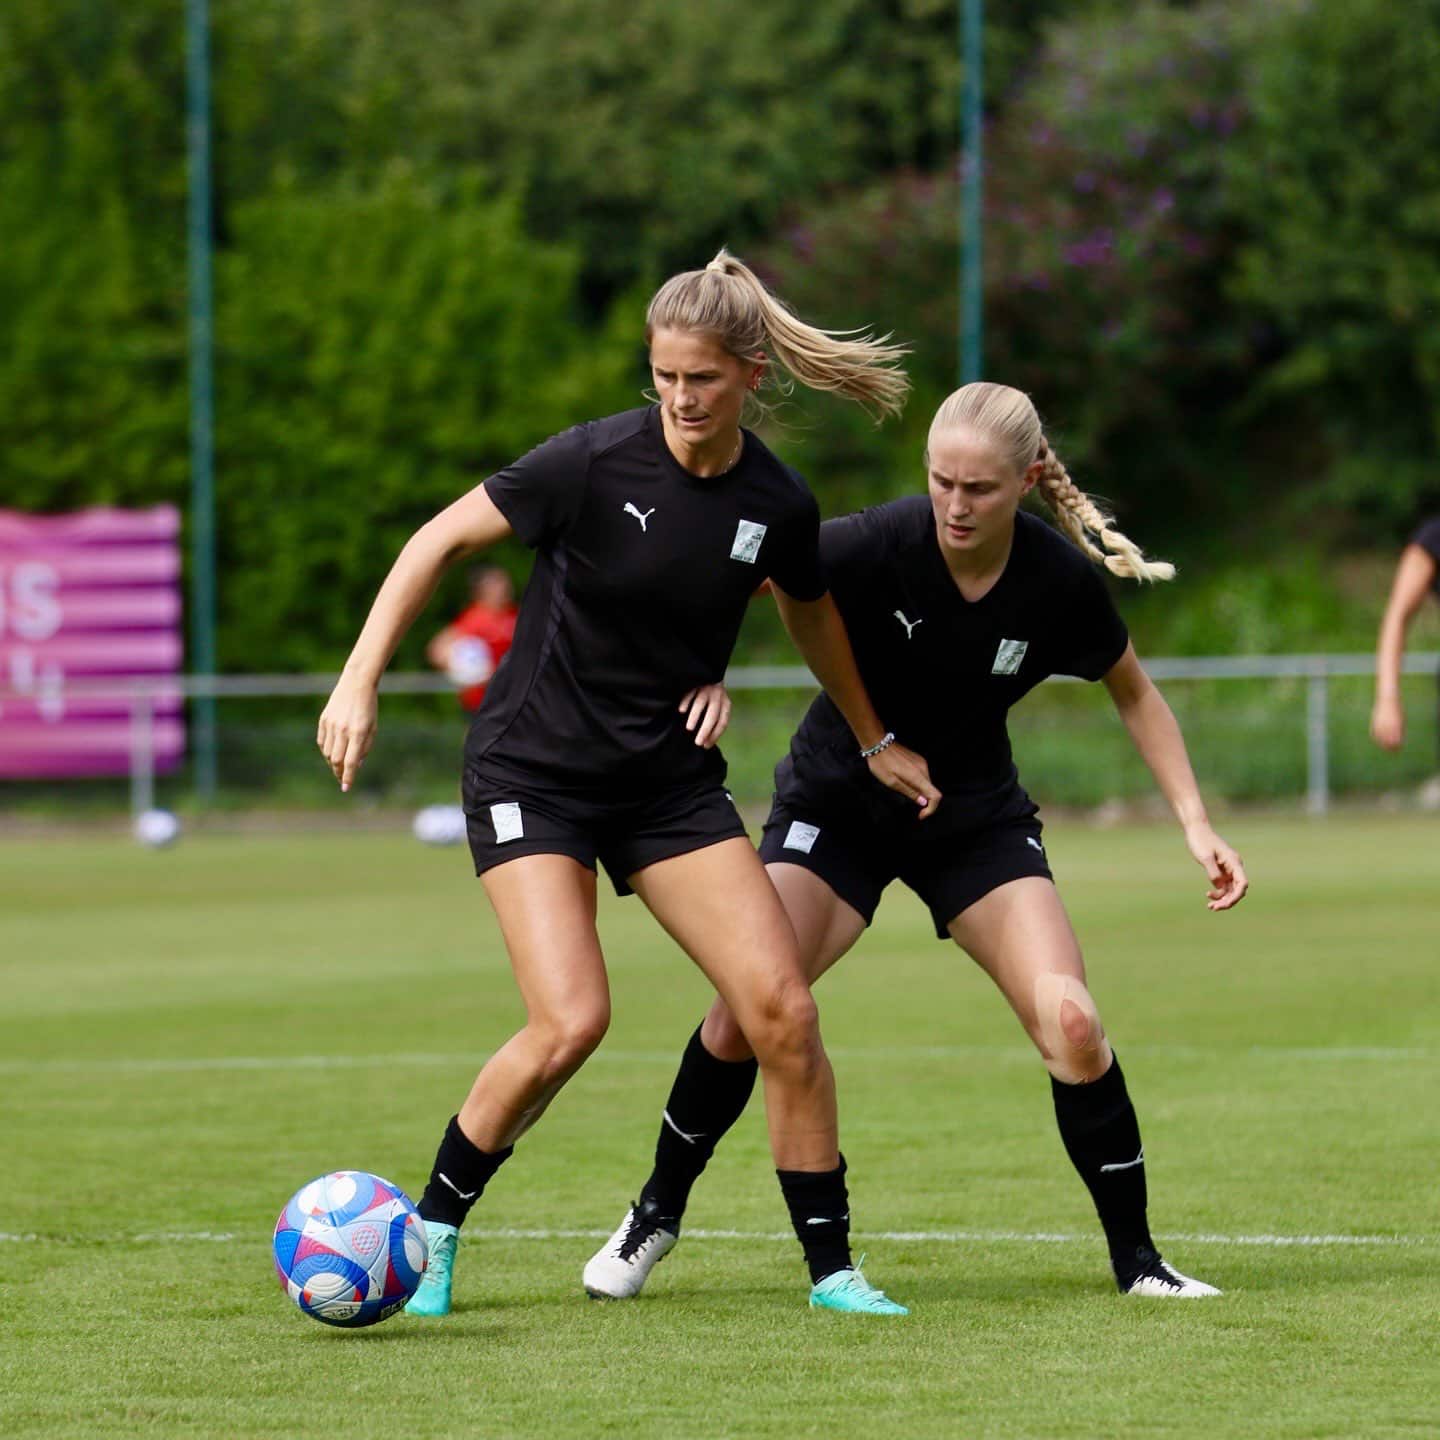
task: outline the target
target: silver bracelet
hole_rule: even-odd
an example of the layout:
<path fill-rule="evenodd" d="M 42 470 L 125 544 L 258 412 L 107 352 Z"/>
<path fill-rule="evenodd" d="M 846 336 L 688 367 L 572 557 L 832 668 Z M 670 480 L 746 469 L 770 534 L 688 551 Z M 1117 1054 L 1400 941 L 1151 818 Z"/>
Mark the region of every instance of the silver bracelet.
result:
<path fill-rule="evenodd" d="M 894 732 L 887 732 L 880 741 L 870 747 L 861 749 L 859 753 L 861 757 L 868 760 L 884 751 L 895 743 L 896 738 Z"/>

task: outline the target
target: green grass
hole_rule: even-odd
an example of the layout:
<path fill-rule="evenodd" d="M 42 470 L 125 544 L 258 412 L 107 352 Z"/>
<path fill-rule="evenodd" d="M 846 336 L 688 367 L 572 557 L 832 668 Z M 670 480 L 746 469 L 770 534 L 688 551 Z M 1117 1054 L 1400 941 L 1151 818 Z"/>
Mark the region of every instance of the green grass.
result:
<path fill-rule="evenodd" d="M 1440 1431 L 1433 1353 L 1440 1306 L 1434 1114 L 1439 1085 L 1440 853 L 1433 819 L 1412 815 L 1307 823 L 1239 818 L 1228 828 L 1254 873 L 1255 894 L 1229 917 L 1204 912 L 1199 875 L 1169 829 L 1052 827 L 1049 849 L 1090 958 L 1091 980 L 1142 1113 L 1155 1227 L 1174 1261 L 1229 1292 L 1213 1303 L 1125 1302 L 1110 1291 L 1094 1216 L 1053 1132 L 1046 1079 L 995 992 L 953 948 L 934 942 L 920 906 L 897 891 L 864 942 L 824 986 L 821 1009 L 839 1077 L 856 1224 L 872 1278 L 914 1308 L 901 1323 L 809 1313 L 794 1240 L 703 1238 L 697 1230 L 785 1231 L 756 1104 L 698 1187 L 687 1237 L 638 1303 L 598 1307 L 580 1295 L 578 1270 L 642 1179 L 673 1058 L 706 1002 L 705 987 L 633 900 L 603 905 L 617 1016 L 609 1040 L 491 1187 L 461 1251 L 456 1312 L 440 1323 L 400 1317 L 365 1333 L 335 1332 L 303 1318 L 282 1296 L 269 1266 L 268 1230 L 289 1192 L 325 1169 L 365 1166 L 418 1190 L 440 1129 L 483 1057 L 520 1016 L 494 926 L 463 856 L 383 836 L 197 837 L 157 855 L 111 840 L 0 845 L 0 1108 L 5 1204 L 1 1241 L 0 1433 L 9 1436 L 545 1436 L 1419 1437 Z M 1261 1236 L 1388 1236 L 1390 1243 L 1283 1246 L 1240 1243 Z M 545 1241 L 503 1238 L 505 1228 L 569 1232 Z M 890 1231 L 949 1232 L 948 1240 L 882 1239 Z"/>

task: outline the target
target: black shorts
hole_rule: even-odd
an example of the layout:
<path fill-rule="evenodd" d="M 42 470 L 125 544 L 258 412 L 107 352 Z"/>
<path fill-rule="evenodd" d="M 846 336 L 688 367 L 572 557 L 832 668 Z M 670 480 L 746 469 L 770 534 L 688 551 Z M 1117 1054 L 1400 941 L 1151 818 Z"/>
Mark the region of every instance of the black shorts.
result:
<path fill-rule="evenodd" d="M 517 857 L 540 854 L 566 854 L 592 870 L 603 865 L 619 896 L 633 893 L 626 879 L 648 865 L 748 834 L 727 790 L 714 780 L 648 788 L 617 784 L 578 788 L 565 787 L 544 776 L 466 764 L 462 787 L 468 839 L 477 875 Z"/>
<path fill-rule="evenodd" d="M 1017 782 L 977 797 L 947 794 L 934 818 L 922 821 L 907 814 L 877 824 L 876 806 L 864 811 L 835 805 L 832 797 L 791 786 L 776 796 L 762 836 L 760 855 L 763 862 L 797 864 L 816 875 L 870 924 L 884 889 L 898 877 L 929 907 L 938 939 L 949 939 L 948 923 L 990 892 L 1015 879 L 1029 877 L 1053 878 L 1044 851 L 1037 808 Z"/>

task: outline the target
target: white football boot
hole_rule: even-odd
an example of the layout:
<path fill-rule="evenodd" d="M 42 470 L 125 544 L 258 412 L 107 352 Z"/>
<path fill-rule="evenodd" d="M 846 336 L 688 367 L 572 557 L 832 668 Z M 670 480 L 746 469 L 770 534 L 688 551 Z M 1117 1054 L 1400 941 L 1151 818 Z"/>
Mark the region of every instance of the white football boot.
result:
<path fill-rule="evenodd" d="M 630 1209 L 618 1229 L 584 1267 L 582 1282 L 586 1293 L 594 1299 L 629 1299 L 640 1293 L 651 1270 L 677 1244 L 678 1233 L 658 1224 L 648 1206 L 637 1204 Z"/>
<path fill-rule="evenodd" d="M 1128 1295 L 1153 1298 L 1199 1298 L 1221 1295 L 1222 1291 L 1206 1283 L 1181 1274 L 1151 1250 L 1147 1254 L 1143 1271 L 1123 1292 Z"/>

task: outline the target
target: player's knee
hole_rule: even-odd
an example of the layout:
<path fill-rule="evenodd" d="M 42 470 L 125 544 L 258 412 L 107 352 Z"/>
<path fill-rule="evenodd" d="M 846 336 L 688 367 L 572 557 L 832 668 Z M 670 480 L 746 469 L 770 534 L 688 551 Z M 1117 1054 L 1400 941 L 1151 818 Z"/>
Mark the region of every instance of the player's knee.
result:
<path fill-rule="evenodd" d="M 756 1056 L 767 1070 L 783 1072 L 802 1082 L 818 1068 L 822 1057 L 817 1006 L 807 986 L 800 979 L 776 985 L 765 998 L 747 1035 Z"/>
<path fill-rule="evenodd" d="M 1050 1073 L 1063 1084 L 1079 1084 L 1099 1079 L 1110 1066 L 1112 1055 L 1095 1004 L 1083 982 L 1073 976 L 1047 972 L 1035 979 L 1034 994 L 1037 1043 Z"/>
<path fill-rule="evenodd" d="M 574 1072 L 597 1049 L 609 1028 L 609 1006 L 594 1005 L 552 1018 L 544 1027 L 544 1068 L 548 1078 L 564 1077 Z"/>

